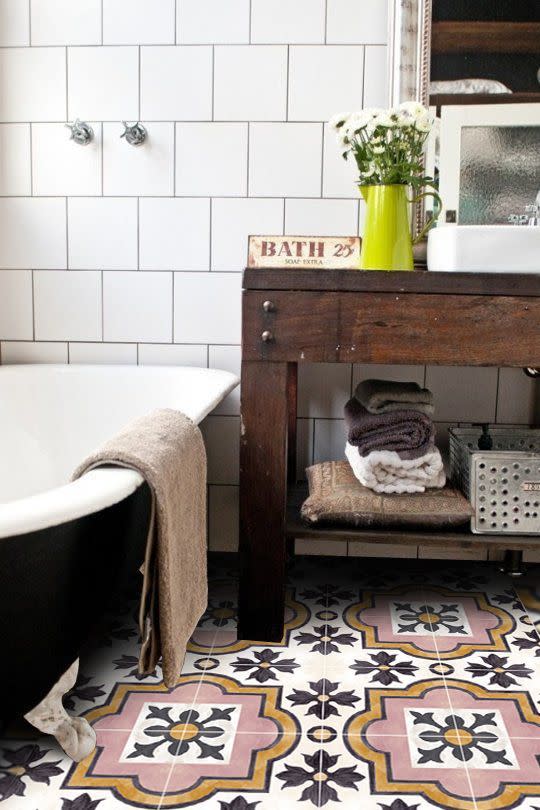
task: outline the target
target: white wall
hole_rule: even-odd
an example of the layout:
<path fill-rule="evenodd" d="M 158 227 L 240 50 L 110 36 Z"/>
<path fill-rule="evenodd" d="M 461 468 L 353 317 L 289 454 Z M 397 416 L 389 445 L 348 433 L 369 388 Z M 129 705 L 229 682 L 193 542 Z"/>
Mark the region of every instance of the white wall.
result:
<path fill-rule="evenodd" d="M 336 110 L 386 104 L 386 0 L 24 0 L 0 0 L 0 346 L 2 362 L 173 363 L 239 369 L 240 287 L 249 233 L 354 234 L 361 232 L 361 213 L 351 168 L 342 161 L 324 123 Z M 495 418 L 516 422 L 528 420 L 527 409 L 516 403 L 513 385 L 527 393 L 527 381 L 517 372 L 474 371 L 466 378 L 433 368 L 426 378 L 437 394 L 440 420 Z M 211 548 L 232 548 L 237 535 L 238 393 L 233 394 L 204 425 L 209 451 Z M 342 453 L 341 406 L 360 370 L 336 365 L 322 374 L 304 368 L 300 418 L 300 453 L 305 463 Z M 92 123 L 96 142 L 84 148 L 69 142 L 64 122 L 77 116 Z M 119 138 L 122 119 L 143 120 L 150 134 L 147 144 L 135 149 Z M 424 379 L 423 368 L 412 374 Z"/>

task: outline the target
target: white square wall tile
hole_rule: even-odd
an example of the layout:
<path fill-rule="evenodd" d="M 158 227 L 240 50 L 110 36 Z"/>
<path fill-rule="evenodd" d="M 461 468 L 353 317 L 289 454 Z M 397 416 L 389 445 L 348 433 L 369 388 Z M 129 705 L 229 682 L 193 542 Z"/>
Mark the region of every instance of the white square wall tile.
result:
<path fill-rule="evenodd" d="M 500 368 L 499 376 L 497 419 L 498 423 L 517 424 L 534 424 L 537 420 L 535 416 L 536 396 L 539 391 L 537 382 L 528 376 L 519 368 Z"/>
<path fill-rule="evenodd" d="M 144 270 L 155 270 L 164 269 L 196 271 L 207 271 L 209 267 L 210 200 L 201 198 L 142 198 L 139 205 L 140 268 Z"/>
<path fill-rule="evenodd" d="M 14 342 L 2 342 L 1 347 L 1 360 L 3 365 L 13 364 L 44 363 L 68 363 L 68 344 L 64 342 Z"/>
<path fill-rule="evenodd" d="M 31 0 L 31 25 L 32 45 L 98 45 L 101 41 L 101 0 L 84 0 L 84 2 L 73 2 L 73 0 Z M 23 6 L 23 0 L 17 0 Z"/>
<path fill-rule="evenodd" d="M 0 274 L 0 340 L 32 340 L 33 336 L 32 278 L 31 271 L 15 270 L 2 270 Z"/>
<path fill-rule="evenodd" d="M 134 46 L 68 48 L 68 109 L 70 118 L 83 117 L 95 120 L 111 121 L 137 119 L 139 115 L 138 94 L 138 48 Z M 61 120 L 62 116 L 56 119 Z"/>
<path fill-rule="evenodd" d="M 208 466 L 208 484 L 238 484 L 239 470 L 240 422 L 239 417 L 210 415 L 200 425 L 206 446 Z"/>
<path fill-rule="evenodd" d="M 351 368 L 349 364 L 336 364 L 332 363 L 316 364 L 299 364 L 298 373 L 298 415 L 302 417 L 343 418 L 343 409 L 346 402 L 351 397 Z"/>
<path fill-rule="evenodd" d="M 435 413 L 436 421 L 453 422 L 459 421 L 470 422 L 491 422 L 495 420 L 497 390 L 497 368 L 475 367 L 435 366 L 426 368 L 426 386 L 434 393 Z"/>
<path fill-rule="evenodd" d="M 355 557 L 373 557 L 386 558 L 386 557 L 402 559 L 409 558 L 416 558 L 418 550 L 417 546 L 409 545 L 378 543 L 348 542 L 348 556 Z"/>
<path fill-rule="evenodd" d="M 383 44 L 387 42 L 388 32 L 388 8 L 390 0 L 347 0 L 327 0 L 327 43 L 336 43 Z"/>
<path fill-rule="evenodd" d="M 324 131 L 323 168 L 323 196 L 330 197 L 359 198 L 360 194 L 357 187 L 358 169 L 353 158 L 344 160 L 339 149 L 334 132 L 325 124 Z"/>
<path fill-rule="evenodd" d="M 338 460 L 343 460 L 345 456 L 346 432 L 345 423 L 343 420 L 331 419 L 316 419 L 314 429 L 314 456 L 313 460 L 314 464 L 325 461 Z"/>
<path fill-rule="evenodd" d="M 321 125 L 308 123 L 255 123 L 250 126 L 249 183 L 249 196 L 308 197 L 318 197 L 321 192 L 321 164 L 322 130 Z"/>
<path fill-rule="evenodd" d="M 209 546 L 210 551 L 233 552 L 238 551 L 239 516 L 239 491 L 237 486 L 218 486 L 214 485 L 209 487 L 209 512 L 208 516 Z"/>
<path fill-rule="evenodd" d="M 179 46 L 177 47 L 142 47 L 141 52 L 141 116 L 147 120 L 191 120 L 200 121 L 212 119 L 212 48 L 201 46 Z"/>
<path fill-rule="evenodd" d="M 0 198 L 0 268 L 13 269 L 62 269 L 66 267 L 66 207 L 64 198 Z"/>
<path fill-rule="evenodd" d="M 347 541 L 330 541 L 296 538 L 295 543 L 295 554 L 301 555 L 322 556 L 347 556 Z"/>
<path fill-rule="evenodd" d="M 232 46 L 215 47 L 214 90 L 214 120 L 262 121 L 286 119 L 287 87 L 287 47 L 283 45 L 246 45 Z"/>
<path fill-rule="evenodd" d="M 219 271 L 241 271 L 246 267 L 248 255 L 248 235 L 267 234 L 277 235 L 283 232 L 283 200 L 275 199 L 231 199 L 217 198 L 212 201 L 212 269 Z"/>
<path fill-rule="evenodd" d="M 61 121 L 65 119 L 66 111 L 66 76 L 65 53 L 64 48 L 1 48 L 0 54 L 1 99 L 0 110 L 0 121 L 7 122 L 52 121 Z"/>
<path fill-rule="evenodd" d="M 133 365 L 137 363 L 137 347 L 135 343 L 130 344 L 98 343 L 69 343 L 69 360 L 70 364 L 128 365 Z"/>
<path fill-rule="evenodd" d="M 364 90 L 364 96 L 363 107 L 385 107 L 389 106 L 390 88 L 388 74 L 388 52 L 386 46 L 378 46 L 374 45 L 365 47 Z"/>
<path fill-rule="evenodd" d="M 241 337 L 241 273 L 217 273 L 176 273 L 174 287 L 174 341 L 181 343 L 239 344 Z"/>
<path fill-rule="evenodd" d="M 452 547 L 418 546 L 418 559 L 439 559 L 462 560 L 487 560 L 487 551 L 480 549 L 463 549 Z"/>
<path fill-rule="evenodd" d="M 297 467 L 297 478 L 300 480 L 305 479 L 305 469 L 313 464 L 313 443 L 314 419 L 297 418 L 297 425 L 296 459 Z"/>
<path fill-rule="evenodd" d="M 175 0 L 110 0 L 103 0 L 103 44 L 144 44 L 175 43 Z"/>
<path fill-rule="evenodd" d="M 184 345 L 162 344 L 140 344 L 138 349 L 139 355 L 139 365 L 149 365 L 186 366 L 202 368 L 207 368 L 207 360 L 208 348 L 204 345 Z"/>
<path fill-rule="evenodd" d="M 68 202 L 68 233 L 69 267 L 75 269 L 137 269 L 137 200 L 116 198 L 71 198 Z"/>
<path fill-rule="evenodd" d="M 31 153 L 30 142 L 30 124 L 0 124 L 0 196 L 31 195 L 31 183 L 30 160 Z"/>
<path fill-rule="evenodd" d="M 334 114 L 343 110 L 361 109 L 363 102 L 363 80 L 364 48 L 360 46 L 292 46 L 290 50 L 289 71 L 289 98 L 288 119 L 292 121 L 326 121 Z"/>
<path fill-rule="evenodd" d="M 225 3 L 221 0 L 177 0 L 177 43 L 247 43 L 249 39 L 250 0 L 229 0 Z"/>
<path fill-rule="evenodd" d="M 379 379 L 400 382 L 414 382 L 423 387 L 424 383 L 424 366 L 418 365 L 402 365 L 368 364 L 357 363 L 353 365 L 353 392 L 358 384 L 362 381 L 368 379 Z"/>
<path fill-rule="evenodd" d="M 241 346 L 209 346 L 209 360 L 208 364 L 209 368 L 228 371 L 240 377 L 241 363 Z M 236 415 L 240 413 L 240 386 L 237 386 L 216 408 L 214 412 L 218 414 L 232 415 Z"/>
<path fill-rule="evenodd" d="M 32 157 L 33 193 L 38 196 L 73 196 L 84 195 L 88 196 L 101 194 L 101 162 L 102 136 L 101 123 L 89 122 L 94 132 L 94 138 L 92 142 L 83 147 L 71 140 L 69 131 L 63 123 L 32 124 Z"/>
<path fill-rule="evenodd" d="M 29 45 L 30 28 L 29 23 L 29 4 L 20 0 L 0 0 L 0 47 L 5 47 L 24 46 Z"/>
<path fill-rule="evenodd" d="M 245 196 L 247 183 L 247 123 L 183 123 L 177 125 L 176 150 L 176 195 L 181 196 Z"/>
<path fill-rule="evenodd" d="M 53 341 L 64 340 L 99 341 L 102 337 L 101 276 L 100 272 L 75 271 L 71 272 L 61 271 L 43 271 L 34 273 L 35 336 L 37 340 Z"/>
<path fill-rule="evenodd" d="M 353 236 L 357 234 L 358 228 L 358 201 L 348 200 L 301 199 L 291 199 L 285 201 L 285 232 L 292 235 L 341 236 Z"/>
<path fill-rule="evenodd" d="M 107 271 L 103 275 L 104 339 L 110 341 L 130 342 L 134 341 L 164 343 L 172 340 L 172 273 L 116 272 Z"/>
<path fill-rule="evenodd" d="M 324 43 L 325 13 L 325 0 L 252 0 L 251 21 L 251 42 L 257 43 Z"/>
<path fill-rule="evenodd" d="M 174 184 L 174 123 L 155 123 L 146 126 L 148 134 L 145 142 L 137 147 L 130 146 L 121 136 L 125 128 L 119 123 L 104 123 L 103 128 L 103 191 L 104 195 L 119 196 L 167 196 L 173 194 Z"/>

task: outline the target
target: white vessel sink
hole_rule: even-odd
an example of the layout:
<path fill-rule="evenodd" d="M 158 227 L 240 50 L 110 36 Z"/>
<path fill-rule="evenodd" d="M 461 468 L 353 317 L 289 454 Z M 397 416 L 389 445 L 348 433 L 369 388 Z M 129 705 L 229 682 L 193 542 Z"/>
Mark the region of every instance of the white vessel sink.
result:
<path fill-rule="evenodd" d="M 540 273 L 540 227 L 507 225 L 442 225 L 431 230 L 428 236 L 427 261 L 429 271 L 448 271 Z"/>

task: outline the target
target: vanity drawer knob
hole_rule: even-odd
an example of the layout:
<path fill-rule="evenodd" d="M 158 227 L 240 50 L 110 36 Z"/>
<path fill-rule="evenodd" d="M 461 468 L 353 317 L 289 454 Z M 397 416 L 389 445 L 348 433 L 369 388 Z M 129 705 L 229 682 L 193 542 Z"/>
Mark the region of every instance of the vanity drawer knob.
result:
<path fill-rule="evenodd" d="M 274 312 L 276 308 L 274 303 L 269 300 L 265 300 L 262 306 L 262 307 L 265 312 Z"/>
<path fill-rule="evenodd" d="M 268 343 L 268 342 L 272 342 L 274 339 L 273 333 L 268 330 L 266 330 L 262 332 L 261 337 L 262 341 Z"/>

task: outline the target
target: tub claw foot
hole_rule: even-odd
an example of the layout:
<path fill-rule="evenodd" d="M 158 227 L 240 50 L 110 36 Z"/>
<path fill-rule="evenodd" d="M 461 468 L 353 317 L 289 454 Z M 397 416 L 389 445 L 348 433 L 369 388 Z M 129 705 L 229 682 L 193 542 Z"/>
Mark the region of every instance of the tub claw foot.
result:
<path fill-rule="evenodd" d="M 96 742 L 95 732 L 85 719 L 68 715 L 62 703 L 62 698 L 75 684 L 79 665 L 78 658 L 61 677 L 42 701 L 33 709 L 25 715 L 25 719 L 36 728 L 44 733 L 54 736 L 67 755 L 76 762 L 80 761 L 94 750 Z"/>

